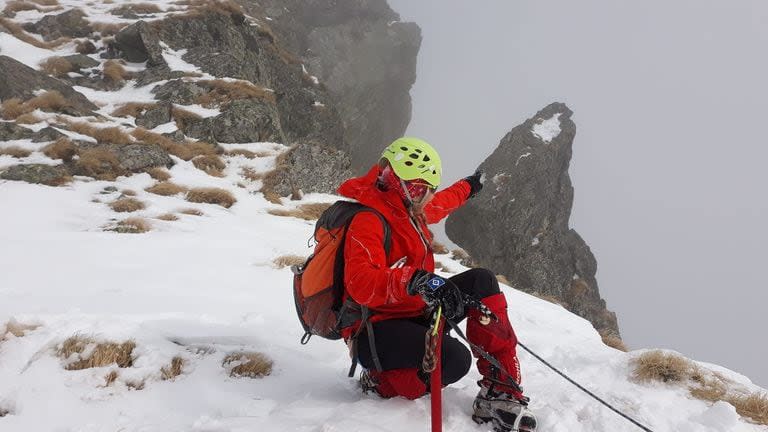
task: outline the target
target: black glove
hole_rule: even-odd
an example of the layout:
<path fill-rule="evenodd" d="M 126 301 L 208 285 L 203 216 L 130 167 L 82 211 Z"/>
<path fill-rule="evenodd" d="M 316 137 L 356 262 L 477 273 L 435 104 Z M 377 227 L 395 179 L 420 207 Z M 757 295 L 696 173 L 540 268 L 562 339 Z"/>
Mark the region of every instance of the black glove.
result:
<path fill-rule="evenodd" d="M 484 178 L 483 173 L 480 169 L 472 175 L 463 179 L 468 182 L 471 188 L 469 198 L 473 198 L 476 195 L 482 190 Z"/>
<path fill-rule="evenodd" d="M 427 305 L 432 308 L 442 305 L 442 313 L 446 318 L 452 320 L 464 316 L 464 295 L 455 284 L 451 281 L 435 274 L 419 269 L 413 275 L 407 287 L 407 291 L 409 295 L 421 295 Z"/>

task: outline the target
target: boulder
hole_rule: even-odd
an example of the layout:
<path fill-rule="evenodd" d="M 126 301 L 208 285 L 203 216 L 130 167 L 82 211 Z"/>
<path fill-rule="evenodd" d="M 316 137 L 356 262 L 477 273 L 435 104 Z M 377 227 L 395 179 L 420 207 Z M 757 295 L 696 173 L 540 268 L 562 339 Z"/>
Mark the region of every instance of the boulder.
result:
<path fill-rule="evenodd" d="M 172 108 L 172 104 L 167 102 L 162 102 L 153 108 L 147 110 L 136 118 L 136 125 L 148 129 L 152 129 L 160 125 L 170 122 L 172 119 L 171 112 Z"/>
<path fill-rule="evenodd" d="M 304 193 L 333 193 L 342 182 L 352 176 L 348 154 L 344 152 L 329 146 L 324 146 L 317 143 L 300 143 L 279 156 L 276 165 L 276 169 L 264 178 L 264 192 L 276 192 L 281 196 L 287 196 L 297 194 L 299 190 Z"/>
<path fill-rule="evenodd" d="M 55 166 L 42 164 L 25 164 L 23 165 L 15 165 L 8 168 L 0 173 L 0 179 L 18 181 L 23 181 L 28 183 L 41 184 L 56 186 L 65 182 L 69 177 L 69 172 L 63 166 L 59 165 Z"/>
<path fill-rule="evenodd" d="M 33 142 L 37 143 L 58 140 L 67 136 L 53 127 L 46 127 L 34 133 L 31 138 Z"/>
<path fill-rule="evenodd" d="M 77 142 L 78 148 L 92 150 L 104 150 L 115 156 L 120 169 L 132 172 L 141 172 L 148 168 L 161 166 L 170 167 L 175 164 L 169 155 L 164 149 L 157 145 L 151 144 L 127 144 L 123 145 L 113 144 L 98 144 L 82 142 Z M 83 174 L 73 169 L 73 173 L 81 175 Z"/>
<path fill-rule="evenodd" d="M 13 122 L 0 121 L 0 142 L 5 141 L 17 140 L 26 139 L 32 138 L 34 132 L 27 128 L 20 126 Z"/>
<path fill-rule="evenodd" d="M 162 55 L 163 51 L 157 34 L 153 28 L 147 23 L 143 21 L 139 21 L 121 30 L 115 37 L 114 46 L 121 52 L 123 57 L 130 62 L 147 62 L 147 67 L 166 65 Z"/>
<path fill-rule="evenodd" d="M 92 31 L 90 24 L 85 18 L 85 13 L 79 9 L 75 8 L 61 14 L 55 15 L 46 15 L 36 23 L 27 26 L 27 30 L 40 34 L 47 41 L 54 40 L 61 37 L 66 37 L 77 38 L 89 36 Z"/>
<path fill-rule="evenodd" d="M 152 91 L 158 100 L 167 101 L 173 103 L 186 105 L 195 103 L 195 100 L 201 95 L 208 91 L 202 86 L 190 81 L 185 81 L 180 79 L 176 79 L 155 87 Z"/>
<path fill-rule="evenodd" d="M 83 95 L 64 82 L 51 77 L 42 72 L 35 70 L 8 56 L 0 55 L 0 80 L 3 84 L 0 88 L 0 100 L 15 98 L 27 100 L 35 96 L 35 92 L 39 90 L 54 91 L 60 92 L 71 106 L 63 110 L 64 113 L 74 115 L 92 115 L 98 108 Z"/>
<path fill-rule="evenodd" d="M 215 142 L 234 143 L 263 142 L 287 142 L 280 127 L 280 121 L 274 104 L 268 101 L 259 99 L 245 99 L 233 101 L 227 104 L 220 115 L 195 121 L 190 119 L 181 130 L 189 137 Z"/>
<path fill-rule="evenodd" d="M 576 126 L 571 119 L 572 112 L 565 104 L 553 103 L 507 134 L 496 149 L 479 167 L 486 173 L 485 189 L 447 219 L 446 231 L 450 239 L 470 253 L 477 263 L 507 277 L 514 287 L 528 292 L 550 295 L 560 299 L 568 309 L 591 321 L 598 330 L 618 335 L 619 331 L 615 314 L 609 311 L 599 292 L 596 278 L 597 262 L 584 240 L 568 226 L 573 200 L 573 189 L 568 172 Z"/>
<path fill-rule="evenodd" d="M 99 66 L 100 63 L 88 56 L 81 54 L 76 54 L 63 57 L 66 60 L 75 68 L 75 70 L 87 69 Z"/>

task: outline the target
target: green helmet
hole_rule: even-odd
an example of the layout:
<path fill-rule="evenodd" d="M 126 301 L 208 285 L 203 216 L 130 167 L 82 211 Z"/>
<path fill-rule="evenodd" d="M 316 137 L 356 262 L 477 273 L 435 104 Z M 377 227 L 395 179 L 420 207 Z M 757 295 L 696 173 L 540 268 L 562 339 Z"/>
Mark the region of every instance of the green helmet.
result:
<path fill-rule="evenodd" d="M 438 154 L 434 148 L 426 142 L 418 138 L 404 137 L 396 140 L 385 149 L 381 157 L 389 162 L 396 175 L 403 180 L 423 179 L 436 189 L 440 185 L 442 171 L 441 160 Z"/>

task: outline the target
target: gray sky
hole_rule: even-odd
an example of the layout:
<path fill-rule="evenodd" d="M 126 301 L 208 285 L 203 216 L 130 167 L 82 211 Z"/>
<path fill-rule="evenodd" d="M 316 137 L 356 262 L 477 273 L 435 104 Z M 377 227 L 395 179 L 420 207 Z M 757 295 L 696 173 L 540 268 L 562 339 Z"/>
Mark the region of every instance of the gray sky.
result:
<path fill-rule="evenodd" d="M 603 297 L 617 314 L 624 338 L 631 348 L 656 347 L 672 348 L 698 360 L 720 364 L 741 372 L 763 387 L 768 386 L 768 345 L 766 311 L 768 303 L 768 139 L 765 129 L 768 106 L 768 3 L 762 0 L 641 0 L 530 0 L 524 1 L 388 0 L 405 20 L 418 22 L 424 35 L 414 95 L 414 115 L 408 133 L 431 141 L 441 152 L 447 182 L 467 175 L 492 152 L 504 134 L 553 100 L 565 102 L 574 110 L 578 129 L 570 171 L 576 192 L 571 224 L 586 240 L 599 261 L 598 279 Z"/>

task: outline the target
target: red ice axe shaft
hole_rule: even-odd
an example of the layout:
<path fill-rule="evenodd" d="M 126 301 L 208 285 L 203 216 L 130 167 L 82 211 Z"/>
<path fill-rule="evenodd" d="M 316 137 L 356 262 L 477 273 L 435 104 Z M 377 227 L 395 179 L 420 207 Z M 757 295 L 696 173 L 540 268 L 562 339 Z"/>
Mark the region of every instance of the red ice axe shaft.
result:
<path fill-rule="evenodd" d="M 432 354 L 434 359 L 434 368 L 431 372 L 430 382 L 431 404 L 431 432 L 442 432 L 442 379 L 441 368 L 442 370 L 441 354 L 443 334 L 443 329 L 445 324 L 445 320 L 442 316 L 441 311 L 441 307 L 439 307 L 436 317 L 436 321 L 433 326 L 431 338 L 434 338 Z"/>

